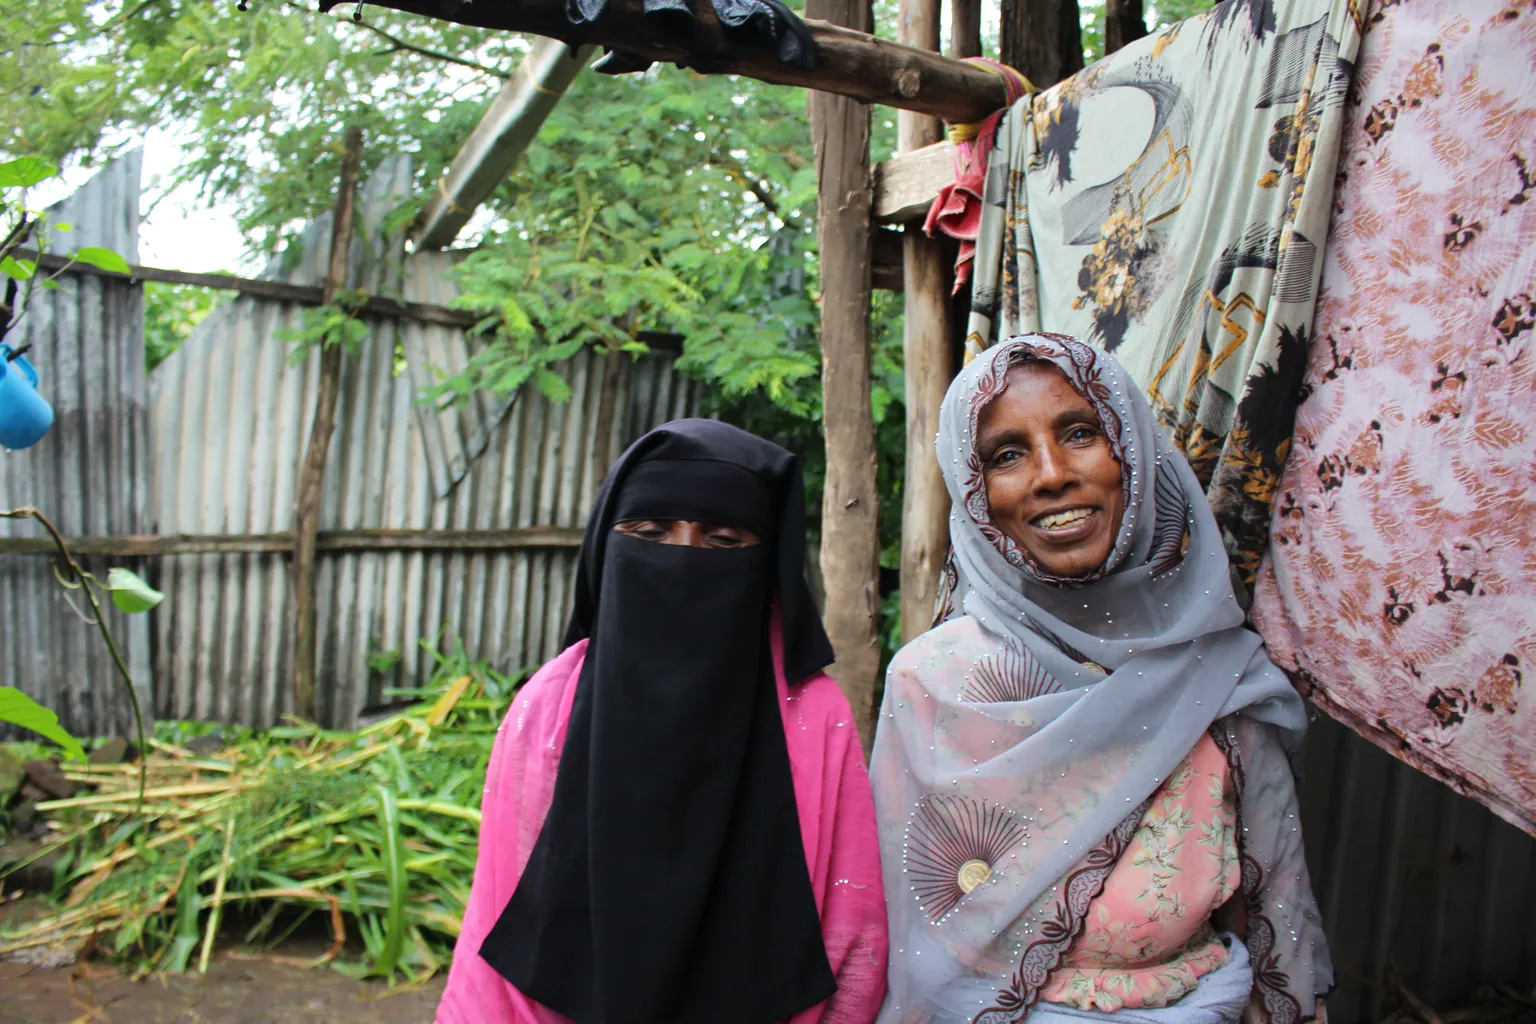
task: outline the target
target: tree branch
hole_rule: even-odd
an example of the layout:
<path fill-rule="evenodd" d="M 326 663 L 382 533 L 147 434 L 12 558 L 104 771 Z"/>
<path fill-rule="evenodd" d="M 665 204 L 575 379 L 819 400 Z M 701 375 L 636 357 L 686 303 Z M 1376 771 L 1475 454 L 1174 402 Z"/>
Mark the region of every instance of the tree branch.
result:
<path fill-rule="evenodd" d="M 357 20 L 352 23 L 372 33 L 389 42 L 395 51 L 405 51 L 457 65 L 503 80 L 510 76 L 506 73 L 477 62 L 439 51 L 417 45 L 401 38 L 378 26 L 363 20 Z M 292 0 L 284 0 L 283 6 L 301 12 L 307 16 L 315 13 L 307 7 Z"/>
<path fill-rule="evenodd" d="M 772 184 L 767 178 L 760 179 L 749 173 L 745 167 L 728 154 L 713 150 L 710 155 L 711 161 L 742 187 L 752 192 L 767 212 L 784 223 L 794 225 L 795 221 L 780 210 L 778 203 L 772 193 Z"/>

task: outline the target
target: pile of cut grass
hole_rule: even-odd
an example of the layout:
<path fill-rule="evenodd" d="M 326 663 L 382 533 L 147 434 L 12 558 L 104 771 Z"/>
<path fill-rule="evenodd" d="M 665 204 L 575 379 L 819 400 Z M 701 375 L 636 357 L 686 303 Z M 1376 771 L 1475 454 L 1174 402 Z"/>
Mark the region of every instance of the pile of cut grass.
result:
<path fill-rule="evenodd" d="M 140 807 L 137 765 L 64 764 L 65 776 L 83 785 L 81 795 L 36 805 L 50 819 L 51 839 L 35 856 L 57 857 L 52 913 L 0 932 L 0 955 L 36 962 L 64 962 L 88 944 L 135 966 L 140 972 L 205 970 L 228 908 L 239 907 L 245 946 L 268 950 L 318 914 L 333 937 L 330 949 L 316 961 L 357 976 L 423 981 L 444 966 L 459 928 L 475 864 L 483 780 L 495 732 L 519 681 L 463 659 L 442 659 L 442 669 L 418 702 L 358 732 L 332 732 L 301 721 L 265 731 L 238 730 L 215 756 L 199 756 L 182 745 L 205 727 L 171 724 L 158 727 L 147 764 L 147 787 Z M 23 865 L 0 865 L 0 879 Z"/>

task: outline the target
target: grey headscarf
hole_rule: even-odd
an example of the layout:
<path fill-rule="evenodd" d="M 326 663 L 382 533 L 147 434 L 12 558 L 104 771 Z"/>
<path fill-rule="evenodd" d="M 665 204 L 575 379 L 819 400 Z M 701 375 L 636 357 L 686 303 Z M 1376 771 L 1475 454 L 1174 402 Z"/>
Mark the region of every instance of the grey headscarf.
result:
<path fill-rule="evenodd" d="M 975 358 L 953 381 L 942 406 L 937 452 L 952 501 L 946 618 L 953 620 L 909 645 L 893 660 L 872 765 L 891 905 L 891 988 L 881 1023 L 936 1019 L 998 1024 L 1023 1020 L 1048 976 L 1081 930 L 1084 914 L 1137 827 L 1148 799 L 1208 731 L 1229 755 L 1242 819 L 1243 885 L 1249 913 L 1248 945 L 1271 1020 L 1284 1024 L 1307 1019 L 1332 976 L 1302 856 L 1289 760 L 1306 731 L 1305 706 L 1242 620 L 1216 522 L 1185 459 L 1159 429 L 1147 401 L 1116 360 L 1094 347 L 1064 336 L 1033 334 L 1010 339 Z M 1100 570 L 1072 581 L 1049 576 L 991 523 L 976 437 L 981 411 L 1006 388 L 1009 368 L 1029 360 L 1052 364 L 1094 406 L 1122 471 L 1125 512 L 1112 552 Z M 969 876 L 956 883 L 943 862 L 957 834 L 970 844 Z"/>

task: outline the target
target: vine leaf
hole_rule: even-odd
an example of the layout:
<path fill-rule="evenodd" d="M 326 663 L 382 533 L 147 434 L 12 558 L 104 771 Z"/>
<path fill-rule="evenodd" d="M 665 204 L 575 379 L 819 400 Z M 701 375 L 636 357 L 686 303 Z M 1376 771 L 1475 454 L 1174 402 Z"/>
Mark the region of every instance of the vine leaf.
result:
<path fill-rule="evenodd" d="M 109 249 L 97 247 L 85 247 L 77 251 L 74 255 L 74 259 L 78 262 L 90 265 L 102 270 L 126 274 L 130 272 L 130 266 L 121 255 Z"/>
<path fill-rule="evenodd" d="M 113 568 L 109 570 L 106 588 L 110 591 L 113 603 L 122 611 L 131 615 L 149 611 L 163 601 L 165 595 L 153 588 L 140 577 L 131 571 L 123 568 Z"/>
<path fill-rule="evenodd" d="M 10 687 L 0 687 L 0 720 L 31 730 L 51 740 L 63 748 L 68 756 L 82 760 L 86 757 L 81 743 L 60 725 L 57 717 L 53 712 L 38 704 L 20 690 Z"/>

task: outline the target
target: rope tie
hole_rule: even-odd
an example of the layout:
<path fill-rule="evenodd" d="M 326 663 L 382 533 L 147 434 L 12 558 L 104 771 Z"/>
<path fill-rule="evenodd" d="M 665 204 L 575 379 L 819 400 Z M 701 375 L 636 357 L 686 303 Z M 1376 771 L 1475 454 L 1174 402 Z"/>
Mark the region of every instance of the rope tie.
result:
<path fill-rule="evenodd" d="M 1038 91 L 1024 75 L 1015 69 L 990 58 L 980 57 L 963 58 L 962 63 L 970 64 L 1000 77 L 1005 85 L 1006 107 L 1012 107 L 1021 97 Z M 946 123 L 947 134 L 950 142 L 958 145 L 975 140 L 984 122 L 964 123 Z"/>

